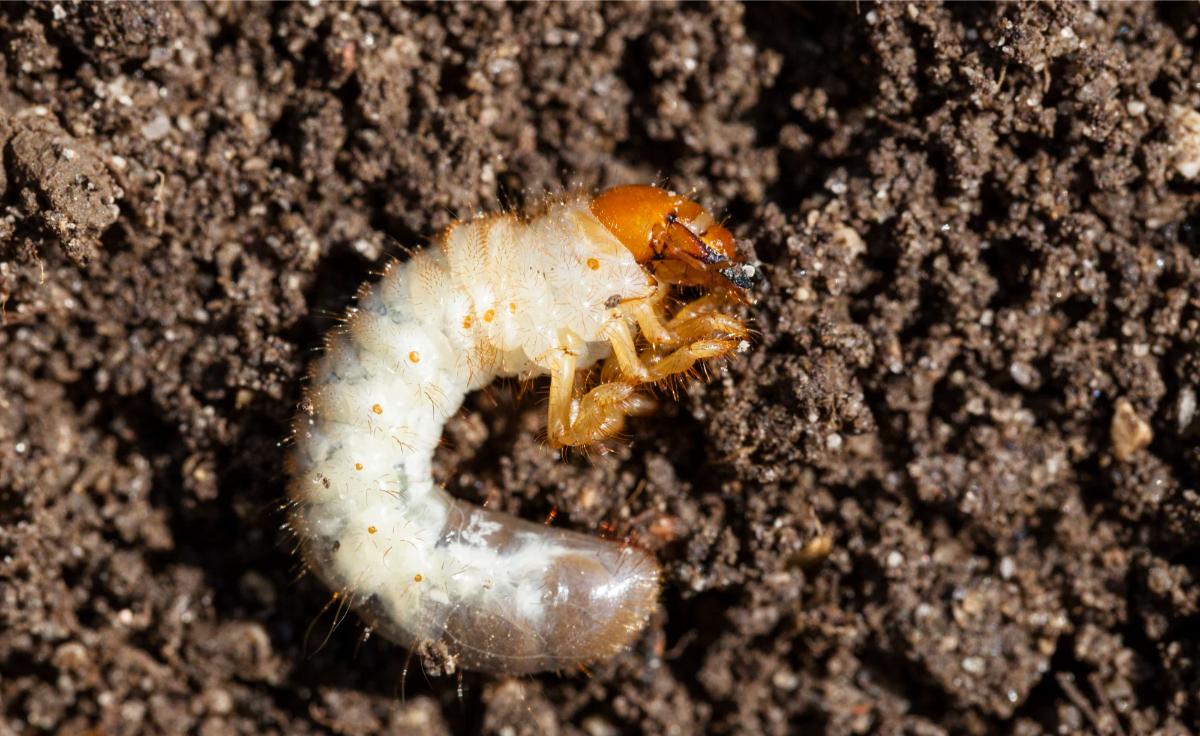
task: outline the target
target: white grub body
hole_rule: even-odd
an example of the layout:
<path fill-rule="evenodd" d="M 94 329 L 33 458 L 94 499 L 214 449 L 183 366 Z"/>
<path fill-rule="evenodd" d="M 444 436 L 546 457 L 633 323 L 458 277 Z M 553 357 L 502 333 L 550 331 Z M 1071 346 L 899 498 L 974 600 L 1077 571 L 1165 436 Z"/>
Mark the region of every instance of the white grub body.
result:
<path fill-rule="evenodd" d="M 586 196 L 551 204 L 530 220 L 509 214 L 485 217 L 453 226 L 438 243 L 389 268 L 380 282 L 361 289 L 357 305 L 328 339 L 326 353 L 315 365 L 308 394 L 313 410 L 295 420 L 291 491 L 293 522 L 309 566 L 360 613 L 376 631 L 405 646 L 442 641 L 461 668 L 505 674 L 567 669 L 620 652 L 655 610 L 660 571 L 651 554 L 625 544 L 529 522 L 454 499 L 432 477 L 431 460 L 447 419 L 457 411 L 466 395 L 502 376 L 531 377 L 551 372 L 569 349 L 582 369 L 609 355 L 607 332 L 622 300 L 647 298 L 655 282 L 589 210 Z"/>

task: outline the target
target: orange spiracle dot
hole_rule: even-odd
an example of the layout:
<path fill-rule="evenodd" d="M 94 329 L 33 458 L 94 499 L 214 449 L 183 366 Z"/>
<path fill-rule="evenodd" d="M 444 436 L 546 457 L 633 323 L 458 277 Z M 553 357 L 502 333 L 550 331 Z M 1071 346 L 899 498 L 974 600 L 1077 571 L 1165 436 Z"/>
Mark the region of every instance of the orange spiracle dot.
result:
<path fill-rule="evenodd" d="M 369 526 L 367 530 L 369 534 L 375 534 L 377 530 L 376 526 L 371 525 L 373 526 Z"/>
<path fill-rule="evenodd" d="M 594 271 L 598 270 L 600 265 L 598 260 L 594 258 L 589 258 L 586 262 L 589 269 Z"/>
<path fill-rule="evenodd" d="M 383 411 L 383 407 L 378 403 L 373 405 L 371 410 L 377 415 L 381 415 Z"/>
<path fill-rule="evenodd" d="M 417 573 L 414 577 L 414 581 L 420 583 L 423 579 L 422 575 L 418 574 Z"/>
<path fill-rule="evenodd" d="M 420 362 L 420 356 L 418 351 L 414 350 L 409 353 L 409 360 L 414 364 Z"/>
<path fill-rule="evenodd" d="M 471 320 L 470 316 L 466 316 L 463 321 L 463 329 L 470 329 L 471 325 Z"/>
<path fill-rule="evenodd" d="M 361 463 L 356 463 L 355 465 L 355 469 L 359 471 L 363 470 L 363 464 Z"/>
<path fill-rule="evenodd" d="M 495 314 L 494 310 L 489 309 L 484 315 L 484 321 L 489 323 L 493 321 Z"/>
<path fill-rule="evenodd" d="M 515 314 L 516 310 L 516 304 L 511 302 L 510 302 L 508 306 L 508 310 L 510 314 Z"/>

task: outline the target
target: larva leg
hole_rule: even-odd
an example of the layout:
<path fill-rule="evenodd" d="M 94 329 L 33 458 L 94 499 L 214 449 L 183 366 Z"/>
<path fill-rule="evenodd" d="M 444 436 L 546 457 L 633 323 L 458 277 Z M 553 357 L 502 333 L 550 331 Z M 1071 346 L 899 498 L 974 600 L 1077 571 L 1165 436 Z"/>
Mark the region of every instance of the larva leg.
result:
<path fill-rule="evenodd" d="M 677 324 L 672 321 L 670 328 L 677 340 L 692 340 L 717 333 L 724 334 L 739 339 L 744 338 L 747 332 L 745 327 L 738 319 L 719 313 L 704 314 Z"/>
<path fill-rule="evenodd" d="M 626 379 L 639 383 L 644 383 L 651 380 L 649 371 L 638 355 L 633 336 L 627 323 L 622 319 L 618 319 L 611 322 L 608 327 L 608 337 L 613 349 L 613 354 L 621 373 Z"/>
<path fill-rule="evenodd" d="M 681 308 L 667 324 L 667 330 L 679 339 L 694 339 L 716 333 L 722 333 L 738 339 L 744 338 L 747 333 L 746 325 L 735 318 L 715 311 L 726 301 L 720 295 L 710 294 L 693 301 Z"/>
<path fill-rule="evenodd" d="M 571 413 L 576 357 L 574 352 L 564 349 L 552 373 L 550 390 L 547 432 L 551 444 L 556 447 L 561 447 L 567 443 L 560 441 L 569 433 L 571 426 Z"/>
<path fill-rule="evenodd" d="M 666 347 L 717 333 L 724 334 L 739 340 L 747 334 L 745 326 L 737 319 L 715 311 L 722 302 L 716 295 L 707 295 L 686 305 L 665 325 L 657 312 L 648 302 L 638 305 L 633 312 L 642 332 L 653 345 Z"/>
<path fill-rule="evenodd" d="M 673 336 L 662 321 L 651 302 L 647 300 L 633 307 L 633 314 L 642 333 L 649 342 L 656 345 L 673 343 Z"/>
<path fill-rule="evenodd" d="M 635 312 L 639 325 L 656 346 L 667 347 L 688 340 L 694 341 L 677 349 L 656 362 L 648 363 L 637 352 L 632 333 L 623 320 L 612 323 L 608 334 L 615 358 L 622 372 L 627 379 L 637 383 L 657 382 L 688 370 L 698 361 L 728 354 L 734 350 L 746 333 L 746 327 L 736 319 L 714 311 L 717 303 L 706 298 L 688 305 L 666 326 L 649 305 L 639 305 Z M 733 339 L 695 339 L 715 333 L 727 335 Z"/>
<path fill-rule="evenodd" d="M 590 445 L 610 437 L 622 428 L 629 408 L 638 408 L 639 404 L 632 385 L 622 382 L 604 383 L 592 389 L 575 405 L 573 401 L 573 393 L 576 361 L 574 353 L 566 350 L 552 374 L 549 406 L 548 437 L 551 445 L 557 448 L 568 446 Z"/>
<path fill-rule="evenodd" d="M 726 301 L 717 294 L 708 294 L 692 301 L 681 308 L 668 323 L 668 328 L 673 330 L 679 325 L 700 316 L 712 313 Z"/>
<path fill-rule="evenodd" d="M 694 342 L 676 350 L 662 359 L 646 367 L 649 377 L 648 381 L 657 382 L 687 371 L 692 368 L 696 362 L 729 354 L 737 348 L 740 341 L 720 339 L 714 339 Z"/>
<path fill-rule="evenodd" d="M 589 391 L 576 405 L 573 400 L 574 374 L 576 366 L 575 354 L 565 348 L 552 375 L 548 427 L 549 442 L 555 447 L 589 445 L 606 439 L 623 428 L 625 417 L 631 413 L 644 413 L 650 405 L 635 395 L 633 385 L 661 381 L 690 369 L 699 361 L 728 354 L 737 348 L 738 340 L 722 339 L 697 340 L 675 350 L 656 362 L 648 364 L 637 351 L 632 332 L 623 318 L 610 323 L 608 336 L 613 349 L 613 357 L 624 380 L 603 383 Z M 718 301 L 702 298 L 684 308 L 669 324 L 663 324 L 649 299 L 635 308 L 635 315 L 640 326 L 657 346 L 667 347 L 697 337 L 719 333 L 741 339 L 747 330 L 738 320 L 715 311 Z"/>

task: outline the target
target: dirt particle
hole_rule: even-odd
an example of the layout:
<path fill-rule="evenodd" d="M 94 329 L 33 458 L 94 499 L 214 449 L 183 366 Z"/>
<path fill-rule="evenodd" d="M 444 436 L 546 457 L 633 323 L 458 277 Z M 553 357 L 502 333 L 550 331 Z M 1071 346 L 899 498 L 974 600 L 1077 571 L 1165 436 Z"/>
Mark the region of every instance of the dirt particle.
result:
<path fill-rule="evenodd" d="M 620 732 L 613 724 L 599 716 L 590 716 L 581 723 L 584 732 L 589 736 L 619 736 Z"/>
<path fill-rule="evenodd" d="M 1200 174 L 1200 111 L 1174 104 L 1170 109 L 1171 135 L 1174 149 L 1172 164 L 1176 172 L 1185 179 L 1196 179 Z"/>
<path fill-rule="evenodd" d="M 984 605 L 984 599 L 977 591 L 968 591 L 961 601 L 962 610 L 966 613 L 973 616 L 979 614 L 983 611 Z"/>
<path fill-rule="evenodd" d="M 225 690 L 220 688 L 214 688 L 205 691 L 203 695 L 203 702 L 208 712 L 219 715 L 225 715 L 233 711 L 233 700 L 229 693 Z"/>
<path fill-rule="evenodd" d="M 24 188 L 23 196 L 27 209 L 39 215 L 46 227 L 60 239 L 69 257 L 74 261 L 82 263 L 90 259 L 99 237 L 116 221 L 120 212 L 114 203 L 122 195 L 111 178 L 100 154 L 90 145 L 67 134 L 51 117 L 27 117 L 13 121 L 11 147 L 17 183 Z"/>
<path fill-rule="evenodd" d="M 267 577 L 257 570 L 249 570 L 238 579 L 238 590 L 243 597 L 261 606 L 268 608 L 275 605 L 277 598 L 275 587 Z"/>
<path fill-rule="evenodd" d="M 167 136 L 171 129 L 171 125 L 170 118 L 164 113 L 160 113 L 143 126 L 141 130 L 143 137 L 147 140 L 153 142 L 161 140 Z"/>
<path fill-rule="evenodd" d="M 1129 400 L 1121 397 L 1116 403 L 1110 431 L 1114 458 L 1120 462 L 1127 462 L 1139 451 L 1148 446 L 1153 441 L 1153 432 L 1149 424 L 1138 414 Z"/>
<path fill-rule="evenodd" d="M 1177 427 L 1180 433 L 1184 432 L 1191 424 L 1195 416 L 1197 405 L 1197 395 L 1195 389 L 1190 385 L 1183 387 L 1180 392 L 1177 405 Z"/>

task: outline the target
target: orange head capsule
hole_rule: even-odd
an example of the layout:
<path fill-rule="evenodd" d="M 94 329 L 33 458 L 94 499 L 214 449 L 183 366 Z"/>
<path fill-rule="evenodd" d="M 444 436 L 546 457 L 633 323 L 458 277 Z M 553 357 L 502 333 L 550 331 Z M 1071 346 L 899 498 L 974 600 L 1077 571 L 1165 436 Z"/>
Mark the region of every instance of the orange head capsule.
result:
<path fill-rule="evenodd" d="M 711 214 L 697 203 L 657 187 L 634 185 L 610 188 L 593 199 L 590 205 L 593 215 L 643 264 L 654 262 L 655 276 L 668 282 L 687 285 L 713 285 L 714 274 L 718 274 L 740 291 L 752 286 L 754 270 L 740 263 L 745 257 L 737 253 L 733 234 L 714 220 Z"/>

